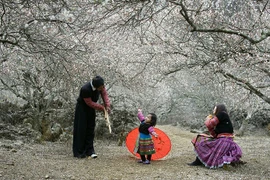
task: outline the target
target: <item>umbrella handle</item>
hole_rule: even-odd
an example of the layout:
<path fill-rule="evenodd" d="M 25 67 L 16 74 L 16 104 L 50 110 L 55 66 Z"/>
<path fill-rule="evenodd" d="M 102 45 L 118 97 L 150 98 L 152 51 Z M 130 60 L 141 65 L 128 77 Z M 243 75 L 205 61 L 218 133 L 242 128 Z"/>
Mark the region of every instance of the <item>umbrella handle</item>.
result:
<path fill-rule="evenodd" d="M 109 120 L 109 116 L 107 111 L 104 107 L 104 112 L 106 123 L 107 121 L 106 125 L 108 126 L 110 134 L 111 132 L 112 134 L 111 125 L 111 124 Z"/>

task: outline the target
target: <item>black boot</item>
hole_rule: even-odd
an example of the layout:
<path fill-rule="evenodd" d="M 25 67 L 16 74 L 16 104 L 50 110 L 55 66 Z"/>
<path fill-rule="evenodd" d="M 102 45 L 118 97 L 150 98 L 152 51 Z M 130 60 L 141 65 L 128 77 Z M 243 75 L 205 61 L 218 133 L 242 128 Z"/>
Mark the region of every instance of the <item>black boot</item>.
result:
<path fill-rule="evenodd" d="M 198 166 L 202 165 L 202 162 L 198 159 L 200 158 L 196 157 L 195 161 L 191 163 L 188 163 L 188 165 L 193 166 Z"/>

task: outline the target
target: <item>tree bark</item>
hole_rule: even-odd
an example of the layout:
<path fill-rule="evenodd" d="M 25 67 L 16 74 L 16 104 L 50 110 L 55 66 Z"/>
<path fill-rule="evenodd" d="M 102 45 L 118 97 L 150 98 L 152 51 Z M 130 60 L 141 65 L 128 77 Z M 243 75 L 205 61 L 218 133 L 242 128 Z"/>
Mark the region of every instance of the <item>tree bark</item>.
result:
<path fill-rule="evenodd" d="M 239 131 L 235 134 L 238 136 L 243 136 L 245 131 L 246 131 L 248 124 L 251 118 L 252 113 L 253 112 L 249 111 L 247 116 L 243 121 L 240 128 L 239 127 Z"/>

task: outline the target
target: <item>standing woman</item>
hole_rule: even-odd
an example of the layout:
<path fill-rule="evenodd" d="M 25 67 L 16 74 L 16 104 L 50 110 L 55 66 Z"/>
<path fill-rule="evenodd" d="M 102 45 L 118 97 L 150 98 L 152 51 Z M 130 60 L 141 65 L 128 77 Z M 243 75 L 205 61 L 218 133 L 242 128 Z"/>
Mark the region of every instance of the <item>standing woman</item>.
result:
<path fill-rule="evenodd" d="M 93 143 L 95 135 L 96 115 L 96 111 L 94 110 L 104 111 L 104 107 L 110 114 L 110 103 L 107 92 L 104 86 L 104 81 L 102 77 L 96 76 L 91 81 L 87 83 L 81 88 L 79 96 L 77 102 L 75 112 L 73 139 L 73 153 L 74 157 L 80 158 L 84 158 L 88 156 L 93 158 L 97 158 L 94 148 Z M 102 100 L 103 98 L 104 105 L 98 104 L 97 102 L 101 94 Z"/>
<path fill-rule="evenodd" d="M 242 155 L 241 148 L 233 141 L 234 135 L 233 127 L 226 108 L 224 104 L 219 104 L 214 107 L 213 112 L 213 116 L 209 115 L 206 119 L 205 124 L 208 129 L 211 135 L 201 134 L 192 140 L 194 147 L 195 152 L 197 156 L 194 162 L 193 162 L 188 165 L 194 166 L 203 165 L 209 168 L 216 168 L 221 167 L 226 164 L 241 163 L 240 159 Z"/>

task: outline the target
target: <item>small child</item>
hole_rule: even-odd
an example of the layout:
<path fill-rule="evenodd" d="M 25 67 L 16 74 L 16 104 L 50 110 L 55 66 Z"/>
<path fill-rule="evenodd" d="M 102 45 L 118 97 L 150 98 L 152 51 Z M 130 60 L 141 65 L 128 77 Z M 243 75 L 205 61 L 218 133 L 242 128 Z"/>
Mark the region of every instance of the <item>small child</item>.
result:
<path fill-rule="evenodd" d="M 150 113 L 145 117 L 143 116 L 142 111 L 141 109 L 138 109 L 138 119 L 139 119 L 141 123 L 139 127 L 139 136 L 136 143 L 135 152 L 140 154 L 141 160 L 137 163 L 150 164 L 152 154 L 156 153 L 155 152 L 154 145 L 151 135 L 155 136 L 157 138 L 158 136 L 154 129 L 155 124 L 156 126 L 157 117 L 154 113 Z"/>

